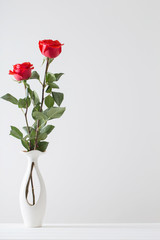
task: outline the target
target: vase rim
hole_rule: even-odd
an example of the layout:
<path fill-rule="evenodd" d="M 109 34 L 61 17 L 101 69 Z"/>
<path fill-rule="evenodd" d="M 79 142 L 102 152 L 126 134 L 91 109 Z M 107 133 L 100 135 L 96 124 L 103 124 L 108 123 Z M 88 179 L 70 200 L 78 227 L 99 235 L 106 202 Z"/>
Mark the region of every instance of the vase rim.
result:
<path fill-rule="evenodd" d="M 37 157 L 46 153 L 47 152 L 42 152 L 38 150 L 33 150 L 29 151 L 22 151 L 22 153 L 28 156 L 37 156 Z"/>

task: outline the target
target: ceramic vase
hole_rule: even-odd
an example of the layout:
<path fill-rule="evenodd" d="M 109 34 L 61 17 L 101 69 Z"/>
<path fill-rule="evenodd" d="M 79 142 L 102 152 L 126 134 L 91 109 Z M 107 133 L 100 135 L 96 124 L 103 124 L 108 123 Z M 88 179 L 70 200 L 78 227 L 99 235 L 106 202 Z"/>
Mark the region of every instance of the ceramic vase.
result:
<path fill-rule="evenodd" d="M 27 169 L 22 182 L 20 190 L 20 206 L 23 219 L 25 226 L 28 227 L 34 228 L 35 227 L 41 227 L 45 213 L 46 205 L 46 190 L 44 182 L 41 174 L 38 167 L 38 160 L 39 156 L 43 155 L 44 153 L 37 150 L 33 150 L 28 152 L 24 152 L 25 155 L 28 161 L 28 164 Z M 29 184 L 31 185 L 31 176 L 33 172 L 33 170 L 36 172 L 40 187 L 40 191 L 38 200 L 33 204 L 29 203 L 27 196 L 28 192 Z"/>

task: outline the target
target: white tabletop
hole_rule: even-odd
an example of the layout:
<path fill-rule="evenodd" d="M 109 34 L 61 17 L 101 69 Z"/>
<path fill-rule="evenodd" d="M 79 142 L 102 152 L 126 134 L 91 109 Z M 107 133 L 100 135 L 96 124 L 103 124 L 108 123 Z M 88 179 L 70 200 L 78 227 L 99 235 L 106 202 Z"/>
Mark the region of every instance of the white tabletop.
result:
<path fill-rule="evenodd" d="M 110 240 L 160 240 L 160 224 L 154 223 L 152 224 L 62 224 L 51 224 L 45 225 L 40 228 L 26 228 L 21 224 L 0 224 L 0 240 L 52 240 Z"/>

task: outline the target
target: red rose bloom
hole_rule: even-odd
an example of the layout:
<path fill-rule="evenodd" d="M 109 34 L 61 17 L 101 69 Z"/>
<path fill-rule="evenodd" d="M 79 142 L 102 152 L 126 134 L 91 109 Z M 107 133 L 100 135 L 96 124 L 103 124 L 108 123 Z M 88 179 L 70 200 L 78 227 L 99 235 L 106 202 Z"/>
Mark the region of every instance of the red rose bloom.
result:
<path fill-rule="evenodd" d="M 21 64 L 17 64 L 13 65 L 13 71 L 9 70 L 9 74 L 12 75 L 14 75 L 14 77 L 17 81 L 26 80 L 30 78 L 31 74 L 31 70 L 34 69 L 33 64 L 32 64 L 29 62 L 25 62 Z"/>
<path fill-rule="evenodd" d="M 41 40 L 43 41 L 39 41 L 39 47 L 41 52 L 45 57 L 52 58 L 56 58 L 61 52 L 62 51 L 61 46 L 65 44 L 61 44 L 58 40 L 52 41 L 54 40 Z"/>

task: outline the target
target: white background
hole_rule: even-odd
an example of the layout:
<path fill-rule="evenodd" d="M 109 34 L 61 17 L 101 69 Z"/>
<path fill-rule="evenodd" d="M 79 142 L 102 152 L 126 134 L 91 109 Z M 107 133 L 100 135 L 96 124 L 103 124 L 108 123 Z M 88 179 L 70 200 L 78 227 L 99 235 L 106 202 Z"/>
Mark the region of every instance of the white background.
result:
<path fill-rule="evenodd" d="M 56 39 L 65 44 L 61 55 L 57 57 L 50 67 L 50 71 L 66 73 L 59 82 L 61 89 L 65 94 L 65 100 L 63 104 L 67 109 L 63 117 L 52 122 L 56 127 L 49 138 L 49 145 L 46 155 L 40 159 L 39 165 L 46 184 L 48 200 L 45 222 L 62 223 L 94 223 L 123 222 L 160 222 L 160 216 L 160 26 L 160 1 L 147 0 L 95 1 L 48 0 L 42 1 L 0 0 L 0 74 L 1 78 L 0 91 L 1 96 L 8 92 L 19 98 L 24 94 L 23 86 L 12 81 L 8 73 L 13 64 L 29 61 L 34 64 L 35 69 L 43 74 L 44 69 L 41 64 L 43 58 L 38 47 L 38 41 L 44 39 Z M 20 185 L 26 168 L 27 161 L 21 152 L 23 148 L 18 139 L 9 136 L 10 124 L 21 128 L 25 123 L 21 112 L 14 104 L 0 100 L 0 147 L 0 222 L 22 222 L 18 198 Z M 35 79 L 31 84 L 38 92 L 39 86 Z"/>

